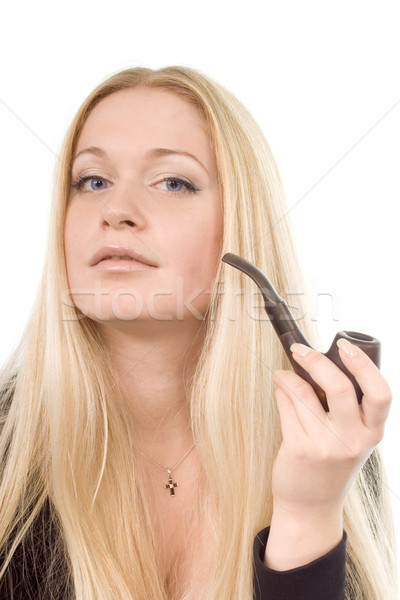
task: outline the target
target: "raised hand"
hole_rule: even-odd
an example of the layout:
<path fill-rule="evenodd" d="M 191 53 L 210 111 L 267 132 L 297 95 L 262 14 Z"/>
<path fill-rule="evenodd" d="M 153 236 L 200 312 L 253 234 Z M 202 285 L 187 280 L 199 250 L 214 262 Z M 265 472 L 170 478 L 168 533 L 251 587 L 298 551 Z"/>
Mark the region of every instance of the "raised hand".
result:
<path fill-rule="evenodd" d="M 278 385 L 275 394 L 280 416 L 283 440 L 273 468 L 272 488 L 274 504 L 270 535 L 267 546 L 265 561 L 268 566 L 281 570 L 295 567 L 310 561 L 333 548 L 342 538 L 342 511 L 346 493 L 353 480 L 373 449 L 382 439 L 391 401 L 391 391 L 380 371 L 363 351 L 342 338 L 338 343 L 343 363 L 357 380 L 363 392 L 362 405 L 358 404 L 353 385 L 347 376 L 323 354 L 300 344 L 293 344 L 291 348 L 295 359 L 325 391 L 329 406 L 329 412 L 325 412 L 310 384 L 291 371 L 277 371 L 274 375 L 274 382 Z"/>

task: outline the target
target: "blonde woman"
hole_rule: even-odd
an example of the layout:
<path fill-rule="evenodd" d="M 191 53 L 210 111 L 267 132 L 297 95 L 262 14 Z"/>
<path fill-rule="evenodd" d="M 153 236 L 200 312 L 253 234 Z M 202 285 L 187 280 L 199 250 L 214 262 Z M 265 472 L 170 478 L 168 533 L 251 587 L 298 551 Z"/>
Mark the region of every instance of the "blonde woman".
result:
<path fill-rule="evenodd" d="M 252 281 L 220 261 L 225 251 L 244 256 L 267 273 L 281 294 L 304 292 L 277 170 L 262 132 L 247 111 L 227 90 L 199 72 L 180 66 L 155 70 L 135 68 L 116 73 L 94 90 L 83 104 L 69 130 L 58 161 L 47 257 L 40 289 L 23 340 L 2 372 L 1 495 L 1 593 L 3 598 L 102 600 L 284 600 L 394 599 L 396 594 L 390 509 L 378 449 L 391 400 L 390 388 L 372 362 L 354 346 L 340 345 L 341 358 L 359 382 L 365 397 L 360 408 L 348 378 L 319 352 L 294 345 L 293 356 L 326 391 L 330 412 L 324 411 L 311 387 L 294 373 L 256 298 Z M 299 300 L 302 331 L 318 345 L 317 333 L 312 330 L 305 301 Z"/>

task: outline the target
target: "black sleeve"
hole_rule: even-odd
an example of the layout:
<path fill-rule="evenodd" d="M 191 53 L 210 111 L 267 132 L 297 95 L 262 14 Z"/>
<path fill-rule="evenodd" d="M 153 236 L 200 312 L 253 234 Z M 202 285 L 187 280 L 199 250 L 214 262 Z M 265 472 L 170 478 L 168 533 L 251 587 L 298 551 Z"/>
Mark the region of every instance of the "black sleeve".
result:
<path fill-rule="evenodd" d="M 254 569 L 254 600 L 344 600 L 345 596 L 346 546 L 347 536 L 345 532 L 341 541 L 333 550 L 306 565 L 285 571 L 276 571 L 266 567 L 263 561 L 269 532 L 269 526 L 257 534 L 254 543 L 253 551 Z"/>

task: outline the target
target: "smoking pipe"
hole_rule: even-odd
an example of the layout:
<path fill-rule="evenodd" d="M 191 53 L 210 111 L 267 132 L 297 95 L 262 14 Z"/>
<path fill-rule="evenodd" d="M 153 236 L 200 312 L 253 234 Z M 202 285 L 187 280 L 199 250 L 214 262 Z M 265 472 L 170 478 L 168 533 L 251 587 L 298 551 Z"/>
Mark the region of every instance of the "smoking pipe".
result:
<path fill-rule="evenodd" d="M 289 360 L 295 372 L 312 386 L 325 410 L 329 410 L 325 392 L 293 358 L 289 347 L 296 342 L 312 348 L 299 329 L 286 303 L 278 294 L 271 283 L 262 271 L 245 259 L 231 253 L 227 253 L 222 257 L 222 261 L 240 270 L 251 278 L 258 286 L 265 301 L 265 309 L 268 315 Z M 339 338 L 344 338 L 364 351 L 379 369 L 380 363 L 380 342 L 376 338 L 360 333 L 352 331 L 340 331 L 335 337 L 330 348 L 325 354 L 332 361 L 347 375 L 352 382 L 356 392 L 358 402 L 361 403 L 362 397 L 362 391 L 355 378 L 346 368 L 340 358 L 338 347 L 336 343 Z"/>

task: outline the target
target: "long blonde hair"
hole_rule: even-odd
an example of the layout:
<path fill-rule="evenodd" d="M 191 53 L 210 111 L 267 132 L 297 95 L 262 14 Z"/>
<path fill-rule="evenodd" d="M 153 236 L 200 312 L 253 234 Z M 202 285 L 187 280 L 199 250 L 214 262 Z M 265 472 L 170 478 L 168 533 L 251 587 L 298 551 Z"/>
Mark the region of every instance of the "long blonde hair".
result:
<path fill-rule="evenodd" d="M 318 347 L 318 334 L 312 322 L 278 172 L 266 140 L 252 116 L 230 92 L 198 71 L 175 65 L 161 69 L 133 68 L 114 74 L 98 86 L 83 103 L 67 133 L 57 165 L 47 258 L 36 301 L 22 340 L 1 374 L 2 404 L 0 549 L 7 554 L 0 576 L 46 503 L 50 506 L 51 523 L 60 534 L 53 549 L 53 568 L 64 554 L 76 600 L 159 600 L 168 596 L 157 569 L 153 537 L 134 460 L 131 433 L 127 425 L 118 387 L 95 322 L 83 317 L 64 297 L 68 289 L 63 238 L 65 213 L 70 190 L 70 167 L 79 134 L 91 109 L 110 93 L 138 86 L 167 89 L 196 106 L 206 120 L 217 163 L 224 210 L 223 253 L 229 251 L 246 257 L 267 273 L 282 296 L 297 296 L 295 314 L 306 337 Z M 249 297 L 256 303 L 254 283 L 221 262 L 206 318 L 207 334 L 190 392 L 192 426 L 209 493 L 204 511 L 215 529 L 217 541 L 216 559 L 203 596 L 209 600 L 249 600 L 253 597 L 252 542 L 256 533 L 270 523 L 272 510 L 271 468 L 281 442 L 279 419 L 273 396 L 272 374 L 276 369 L 291 367 L 262 309 L 249 305 Z M 395 586 L 392 530 L 388 498 L 379 453 L 376 449 L 348 494 L 345 509 L 345 528 L 348 534 L 348 570 L 346 598 L 353 600 L 395 600 Z M 195 599 L 188 588 L 185 599 Z"/>

